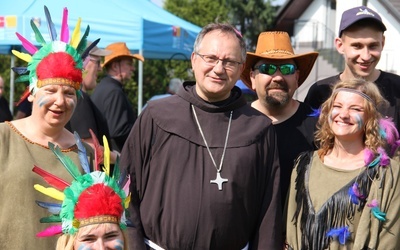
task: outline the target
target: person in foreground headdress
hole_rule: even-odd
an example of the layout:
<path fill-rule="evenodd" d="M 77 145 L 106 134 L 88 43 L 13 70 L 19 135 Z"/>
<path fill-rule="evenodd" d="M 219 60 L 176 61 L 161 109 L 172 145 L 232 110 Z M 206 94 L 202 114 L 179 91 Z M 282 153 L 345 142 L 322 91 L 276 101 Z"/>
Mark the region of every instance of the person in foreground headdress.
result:
<path fill-rule="evenodd" d="M 68 17 L 68 9 L 64 9 L 59 41 L 48 9 L 45 6 L 45 12 L 49 26 L 51 41 L 47 43 L 32 20 L 31 25 L 37 39 L 37 43 L 41 45 L 39 49 L 24 37 L 16 33 L 27 53 L 12 51 L 15 55 L 28 63 L 27 67 L 12 68 L 21 75 L 17 80 L 18 82 L 29 81 L 30 94 L 29 99 L 32 103 L 32 114 L 28 117 L 0 124 L 0 160 L 1 164 L 0 185 L 0 199 L 2 204 L 0 208 L 0 249 L 52 249 L 55 245 L 55 240 L 38 241 L 34 234 L 43 227 L 35 218 L 39 216 L 44 216 L 44 212 L 39 208 L 30 205 L 39 197 L 31 188 L 34 183 L 44 183 L 41 179 L 31 172 L 29 166 L 35 165 L 46 166 L 44 170 L 52 172 L 68 181 L 72 179 L 48 146 L 49 141 L 55 145 L 75 163 L 79 162 L 78 151 L 84 150 L 84 155 L 91 155 L 93 150 L 85 143 L 83 149 L 78 149 L 74 135 L 64 128 L 75 108 L 82 81 L 82 72 L 83 60 L 87 56 L 86 40 L 89 30 L 89 26 L 81 39 L 80 36 L 80 19 L 70 39 L 67 21 Z"/>
<path fill-rule="evenodd" d="M 39 237 L 47 237 L 62 234 L 58 239 L 56 250 L 99 249 L 114 249 L 118 250 L 127 249 L 127 245 L 125 236 L 121 229 L 126 229 L 127 221 L 125 214 L 125 210 L 129 205 L 129 188 L 130 180 L 127 176 L 120 173 L 118 162 L 114 165 L 112 175 L 110 172 L 110 150 L 105 135 L 103 138 L 104 152 L 96 151 L 95 171 L 90 172 L 89 163 L 86 157 L 82 157 L 80 163 L 86 174 L 81 174 L 75 164 L 68 161 L 63 153 L 59 152 L 52 144 L 50 147 L 54 152 L 74 179 L 71 184 L 57 177 L 45 172 L 38 166 L 33 167 L 33 171 L 39 174 L 51 187 L 46 188 L 38 184 L 34 185 L 35 189 L 44 194 L 58 200 L 62 200 L 62 204 L 36 201 L 39 206 L 48 210 L 52 215 L 40 219 L 40 222 L 47 223 L 62 223 L 50 226 L 36 235 Z M 103 161 L 104 157 L 104 164 L 103 171 L 100 171 L 99 163 Z M 82 148 L 81 139 L 77 136 L 77 144 Z M 95 143 L 99 145 L 98 140 L 94 137 Z"/>
<path fill-rule="evenodd" d="M 338 82 L 333 89 L 332 94 L 323 104 L 317 127 L 315 140 L 319 147 L 317 151 L 303 153 L 297 160 L 292 175 L 288 204 L 287 223 L 287 249 L 306 249 L 311 250 L 332 249 L 400 249 L 400 222 L 399 218 L 400 202 L 400 181 L 399 162 L 390 158 L 396 154 L 399 144 L 399 134 L 391 118 L 383 118 L 378 110 L 387 103 L 374 83 L 363 79 L 352 79 Z"/>

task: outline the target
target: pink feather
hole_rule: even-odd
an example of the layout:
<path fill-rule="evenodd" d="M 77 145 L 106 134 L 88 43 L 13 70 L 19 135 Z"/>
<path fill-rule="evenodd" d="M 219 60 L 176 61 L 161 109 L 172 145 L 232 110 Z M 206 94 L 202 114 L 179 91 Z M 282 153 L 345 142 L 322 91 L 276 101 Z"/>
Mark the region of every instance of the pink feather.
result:
<path fill-rule="evenodd" d="M 387 143 L 391 145 L 395 143 L 395 141 L 399 139 L 399 134 L 396 128 L 394 122 L 393 124 L 392 118 L 383 118 L 379 120 L 379 122 L 380 128 L 384 131 L 385 131 Z"/>
<path fill-rule="evenodd" d="M 68 43 L 69 39 L 69 35 L 68 20 L 68 9 L 64 7 L 62 20 L 61 31 L 60 40 L 65 43 Z"/>
<path fill-rule="evenodd" d="M 53 225 L 55 226 L 51 226 L 40 232 L 36 234 L 36 237 L 48 237 L 63 233 L 62 232 L 62 226 L 60 225 Z"/>
<path fill-rule="evenodd" d="M 129 174 L 127 178 L 128 178 L 128 179 L 123 188 L 124 193 L 125 191 L 126 196 L 128 196 L 130 191 L 129 190 L 130 185 L 131 181 L 129 177 Z"/>
<path fill-rule="evenodd" d="M 367 147 L 364 151 L 364 159 L 365 165 L 367 165 L 368 166 L 373 160 L 375 156 L 374 152 L 368 148 Z"/>
<path fill-rule="evenodd" d="M 98 140 L 95 134 L 94 133 L 91 129 L 89 129 L 90 135 L 91 133 L 91 139 L 92 137 L 95 153 L 95 162 L 94 167 L 95 171 L 100 171 L 100 164 L 103 160 L 103 151 L 101 145 L 100 145 Z"/>
<path fill-rule="evenodd" d="M 372 203 L 367 204 L 367 206 L 372 208 L 373 207 L 377 207 L 378 205 L 378 201 L 375 199 L 374 199 L 370 202 Z"/>
<path fill-rule="evenodd" d="M 21 42 L 23 47 L 32 55 L 35 54 L 36 50 L 37 52 L 38 50 L 34 45 L 21 35 L 17 32 L 16 33 L 16 34 L 18 38 Z"/>
<path fill-rule="evenodd" d="M 380 155 L 381 159 L 380 158 L 380 163 L 382 166 L 386 166 L 389 165 L 390 161 L 390 159 L 383 148 L 381 147 L 380 146 L 377 150 Z"/>

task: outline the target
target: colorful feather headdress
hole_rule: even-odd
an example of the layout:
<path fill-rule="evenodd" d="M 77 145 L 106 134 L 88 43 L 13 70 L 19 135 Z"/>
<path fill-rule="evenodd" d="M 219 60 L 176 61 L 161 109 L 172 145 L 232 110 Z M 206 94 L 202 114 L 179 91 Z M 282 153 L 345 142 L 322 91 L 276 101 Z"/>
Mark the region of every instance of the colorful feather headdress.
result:
<path fill-rule="evenodd" d="M 110 176 L 110 151 L 106 137 L 103 137 L 104 149 L 104 154 L 101 150 L 95 135 L 91 131 L 95 146 L 95 171 L 90 172 L 90 165 L 86 154 L 86 150 L 81 141 L 77 133 L 74 133 L 77 142 L 80 162 L 85 174 L 81 174 L 78 168 L 68 156 L 64 155 L 58 147 L 49 142 L 49 147 L 54 153 L 74 179 L 70 184 L 35 165 L 32 170 L 43 178 L 51 187 L 44 187 L 38 184 L 33 187 L 38 191 L 57 200 L 62 201 L 62 204 L 36 201 L 38 205 L 48 210 L 53 215 L 39 219 L 41 223 L 61 223 L 61 224 L 49 227 L 43 231 L 37 234 L 37 237 L 48 237 L 63 233 L 73 235 L 82 227 L 90 224 L 109 223 L 119 224 L 121 229 L 126 228 L 127 222 L 125 212 L 129 205 L 130 199 L 129 189 L 130 181 L 129 176 L 120 173 L 118 157 L 114 166 L 112 176 Z M 103 161 L 104 166 L 102 171 L 100 171 L 99 163 Z"/>
<path fill-rule="evenodd" d="M 69 30 L 67 21 L 68 17 L 68 9 L 64 7 L 60 36 L 60 40 L 57 40 L 57 33 L 48 8 L 44 5 L 44 10 L 48 25 L 49 34 L 51 41 L 47 44 L 33 20 L 29 21 L 35 34 L 35 39 L 42 47 L 39 49 L 25 38 L 17 32 L 16 34 L 22 45 L 28 53 L 11 50 L 14 55 L 28 63 L 28 67 L 14 67 L 13 71 L 20 75 L 15 82 L 24 82 L 29 81 L 29 89 L 30 93 L 35 94 L 36 90 L 41 87 L 50 84 L 58 84 L 69 85 L 76 89 L 79 93 L 82 81 L 82 73 L 83 61 L 87 56 L 90 50 L 98 43 L 100 39 L 98 39 L 87 48 L 87 38 L 90 28 L 88 25 L 82 38 L 80 38 L 80 25 L 81 21 L 80 17 L 74 30 L 70 42 L 69 39 Z"/>

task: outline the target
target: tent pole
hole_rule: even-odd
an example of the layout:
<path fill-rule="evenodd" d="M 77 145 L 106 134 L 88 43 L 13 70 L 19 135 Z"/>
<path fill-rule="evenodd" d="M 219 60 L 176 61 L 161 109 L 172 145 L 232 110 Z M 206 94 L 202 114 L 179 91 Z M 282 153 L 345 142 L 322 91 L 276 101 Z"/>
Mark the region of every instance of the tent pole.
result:
<path fill-rule="evenodd" d="M 11 114 L 14 114 L 14 89 L 15 91 L 14 82 L 15 74 L 13 70 L 10 70 L 10 87 L 9 104 L 9 108 L 11 112 Z M 12 69 L 15 65 L 15 56 L 13 55 L 11 55 L 11 61 L 10 63 Z"/>
<path fill-rule="evenodd" d="M 138 85 L 138 115 L 141 113 L 143 104 L 143 62 L 139 60 L 138 59 L 139 63 L 139 68 Z M 141 50 L 140 49 L 139 54 L 143 56 L 143 51 Z"/>

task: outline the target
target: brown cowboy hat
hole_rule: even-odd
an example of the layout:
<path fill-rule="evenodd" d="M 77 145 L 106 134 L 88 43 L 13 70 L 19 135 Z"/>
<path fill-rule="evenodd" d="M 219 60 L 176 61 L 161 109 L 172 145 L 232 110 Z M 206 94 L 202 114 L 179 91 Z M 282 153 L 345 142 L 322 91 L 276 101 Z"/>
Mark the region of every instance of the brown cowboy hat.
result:
<path fill-rule="evenodd" d="M 113 60 L 117 58 L 124 57 L 129 57 L 134 58 L 139 60 L 144 61 L 144 59 L 142 55 L 138 54 L 131 54 L 125 42 L 117 42 L 117 43 L 113 43 L 109 45 L 105 48 L 106 50 L 111 51 L 111 54 L 105 56 L 103 66 L 102 64 L 103 67 Z"/>
<path fill-rule="evenodd" d="M 306 79 L 311 71 L 314 64 L 318 56 L 318 52 L 312 52 L 304 54 L 294 54 L 294 51 L 288 33 L 280 31 L 274 31 L 270 32 L 263 32 L 259 35 L 256 49 L 255 53 L 247 52 L 245 67 L 241 75 L 242 81 L 252 90 L 252 84 L 250 78 L 250 73 L 255 64 L 261 59 L 271 59 L 276 60 L 283 59 L 292 59 L 294 60 L 299 71 L 299 76 L 298 85 L 300 86 Z"/>

